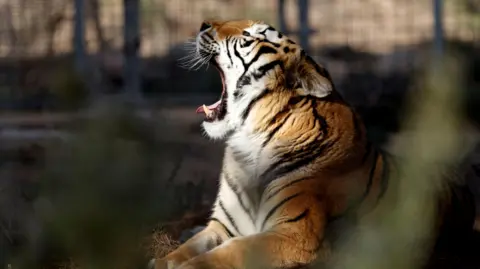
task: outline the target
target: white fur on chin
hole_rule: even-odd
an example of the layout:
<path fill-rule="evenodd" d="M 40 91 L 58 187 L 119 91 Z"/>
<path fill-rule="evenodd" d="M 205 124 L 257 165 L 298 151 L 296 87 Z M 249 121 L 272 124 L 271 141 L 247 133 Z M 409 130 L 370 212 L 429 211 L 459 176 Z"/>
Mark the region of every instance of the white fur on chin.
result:
<path fill-rule="evenodd" d="M 202 126 L 207 136 L 215 140 L 219 140 L 224 139 L 227 135 L 229 131 L 228 122 L 224 119 L 220 121 L 206 122 L 205 120 L 202 124 Z"/>

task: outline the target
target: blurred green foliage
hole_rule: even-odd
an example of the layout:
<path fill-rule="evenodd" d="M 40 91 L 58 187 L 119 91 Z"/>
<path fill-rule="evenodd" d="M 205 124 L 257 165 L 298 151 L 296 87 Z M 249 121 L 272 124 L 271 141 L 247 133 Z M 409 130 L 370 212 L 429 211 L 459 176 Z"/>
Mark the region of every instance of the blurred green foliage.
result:
<path fill-rule="evenodd" d="M 397 159 L 399 166 L 399 177 L 391 176 L 389 180 L 389 190 L 381 205 L 372 216 L 361 221 L 358 233 L 343 242 L 341 256 L 333 268 L 366 268 L 370 269 L 383 268 L 422 268 L 430 257 L 434 236 L 436 204 L 435 199 L 441 195 L 447 182 L 442 181 L 445 173 L 453 173 L 448 169 L 458 164 L 465 148 L 462 131 L 464 120 L 462 108 L 462 91 L 458 90 L 463 65 L 452 57 L 445 57 L 431 63 L 417 82 L 419 91 L 410 92 L 406 108 L 407 114 L 402 123 L 402 129 L 409 129 L 413 134 L 406 142 Z"/>
<path fill-rule="evenodd" d="M 130 108 L 124 103 L 110 104 L 101 104 L 94 119 L 85 121 L 72 130 L 74 135 L 66 142 L 49 149 L 45 169 L 36 201 L 39 216 L 44 224 L 42 237 L 52 245 L 52 251 L 59 251 L 64 254 L 63 259 L 71 257 L 83 268 L 126 268 L 135 263 L 143 264 L 146 260 L 145 250 L 140 247 L 152 227 L 160 221 L 168 219 L 180 209 L 175 204 L 175 198 L 170 195 L 174 188 L 159 176 L 162 165 L 158 161 L 158 156 L 161 151 L 158 136 L 158 127 L 164 128 L 133 114 Z M 25 253 L 18 258 L 20 268 L 35 268 L 38 263 L 37 257 L 27 248 Z M 164 133 L 169 130 L 161 129 Z"/>
<path fill-rule="evenodd" d="M 75 110 L 80 108 L 85 105 L 85 101 L 86 101 L 89 94 L 89 89 L 88 89 L 84 79 L 78 75 L 74 68 L 73 63 L 71 62 L 62 68 L 58 68 L 52 75 L 52 77 L 49 81 L 49 89 L 54 96 L 57 100 L 60 107 L 59 108 L 63 110 Z"/>

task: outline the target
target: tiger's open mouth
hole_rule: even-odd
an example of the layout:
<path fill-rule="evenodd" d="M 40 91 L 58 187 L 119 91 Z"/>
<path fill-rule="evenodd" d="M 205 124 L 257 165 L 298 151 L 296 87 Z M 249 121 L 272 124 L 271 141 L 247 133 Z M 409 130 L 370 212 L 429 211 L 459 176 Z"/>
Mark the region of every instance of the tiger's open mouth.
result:
<path fill-rule="evenodd" d="M 196 113 L 205 113 L 205 121 L 210 122 L 217 120 L 221 120 L 225 117 L 227 110 L 227 95 L 224 75 L 223 71 L 218 66 L 213 59 L 212 64 L 219 71 L 222 83 L 222 92 L 219 100 L 211 105 L 203 105 L 197 108 Z"/>

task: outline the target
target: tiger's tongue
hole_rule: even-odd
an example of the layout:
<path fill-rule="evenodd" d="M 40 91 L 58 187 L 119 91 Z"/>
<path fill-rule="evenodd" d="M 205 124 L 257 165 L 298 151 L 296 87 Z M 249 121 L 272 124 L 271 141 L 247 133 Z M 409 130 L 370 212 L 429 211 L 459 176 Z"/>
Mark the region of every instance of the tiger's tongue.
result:
<path fill-rule="evenodd" d="M 220 105 L 221 101 L 222 100 L 218 100 L 217 102 L 211 105 L 207 106 L 206 106 L 209 110 L 213 110 L 217 108 Z M 206 113 L 205 109 L 204 108 L 205 105 L 198 107 L 196 111 L 196 113 Z"/>

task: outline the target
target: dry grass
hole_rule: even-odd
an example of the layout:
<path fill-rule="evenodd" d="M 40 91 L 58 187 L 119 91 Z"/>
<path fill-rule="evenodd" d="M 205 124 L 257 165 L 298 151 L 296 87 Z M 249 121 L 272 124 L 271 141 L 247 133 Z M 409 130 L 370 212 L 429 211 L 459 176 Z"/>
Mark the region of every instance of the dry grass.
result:
<path fill-rule="evenodd" d="M 173 250 L 178 247 L 180 243 L 177 241 L 172 239 L 172 238 L 169 234 L 164 231 L 159 230 L 161 231 L 155 231 L 152 235 L 152 243 L 149 248 L 147 252 L 153 254 L 153 257 L 162 257 L 166 255 Z"/>
<path fill-rule="evenodd" d="M 146 239 L 145 244 L 146 242 L 147 255 L 153 257 L 162 257 L 179 245 L 179 242 L 175 238 L 180 238 L 182 232 L 198 226 L 205 225 L 210 214 L 209 205 L 205 209 L 198 212 L 186 212 L 177 220 L 165 223 L 159 223 L 150 236 Z"/>

